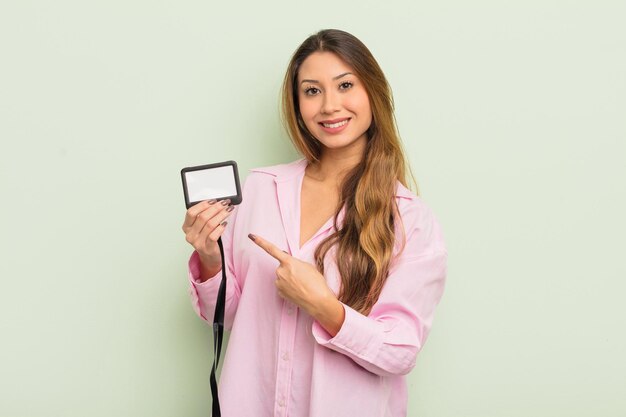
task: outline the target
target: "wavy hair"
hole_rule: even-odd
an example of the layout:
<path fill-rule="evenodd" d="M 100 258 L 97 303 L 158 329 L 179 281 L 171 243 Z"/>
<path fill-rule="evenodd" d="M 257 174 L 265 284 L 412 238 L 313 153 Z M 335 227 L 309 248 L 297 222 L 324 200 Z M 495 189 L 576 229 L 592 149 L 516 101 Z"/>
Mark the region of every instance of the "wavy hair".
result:
<path fill-rule="evenodd" d="M 319 161 L 322 146 L 306 127 L 300 113 L 297 84 L 299 69 L 306 58 L 315 52 L 330 52 L 335 54 L 351 67 L 366 89 L 372 112 L 372 121 L 367 133 L 367 142 L 362 160 L 347 174 L 342 183 L 339 202 L 334 219 L 336 232 L 322 241 L 315 250 L 316 268 L 324 273 L 324 259 L 330 248 L 337 244 L 336 259 L 341 279 L 339 300 L 363 314 L 368 315 L 381 292 L 387 277 L 392 259 L 395 239 L 395 221 L 400 219 L 395 197 L 397 180 L 407 187 L 407 170 L 411 170 L 406 162 L 395 120 L 393 98 L 391 89 L 382 70 L 368 48 L 356 37 L 341 30 L 327 29 L 310 36 L 299 47 L 292 56 L 284 78 L 282 90 L 282 120 L 295 147 L 310 163 Z M 345 213 L 342 229 L 337 228 L 338 214 L 345 205 Z M 405 241 L 404 230 L 402 226 L 403 236 L 403 250 Z"/>

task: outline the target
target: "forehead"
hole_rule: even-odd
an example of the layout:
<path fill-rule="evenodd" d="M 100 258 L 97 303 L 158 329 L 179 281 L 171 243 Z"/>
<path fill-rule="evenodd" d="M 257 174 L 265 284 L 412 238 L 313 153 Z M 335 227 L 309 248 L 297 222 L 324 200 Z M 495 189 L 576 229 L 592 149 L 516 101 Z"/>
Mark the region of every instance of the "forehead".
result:
<path fill-rule="evenodd" d="M 331 52 L 315 52 L 307 57 L 302 63 L 298 73 L 298 80 L 309 79 L 317 80 L 321 81 L 326 79 L 330 79 L 344 73 L 349 72 L 354 73 L 353 68 L 335 54 Z"/>

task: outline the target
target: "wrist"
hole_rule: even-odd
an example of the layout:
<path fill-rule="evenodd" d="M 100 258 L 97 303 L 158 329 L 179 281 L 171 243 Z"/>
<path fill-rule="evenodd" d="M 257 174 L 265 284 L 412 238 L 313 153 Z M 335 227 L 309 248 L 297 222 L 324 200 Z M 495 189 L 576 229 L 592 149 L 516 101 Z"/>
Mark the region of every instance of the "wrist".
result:
<path fill-rule="evenodd" d="M 338 299 L 333 296 L 328 296 L 316 303 L 316 304 L 310 313 L 313 318 L 333 337 L 338 333 L 342 326 L 345 319 L 345 312 L 343 304 Z"/>
<path fill-rule="evenodd" d="M 203 255 L 198 253 L 200 263 L 199 267 L 200 275 L 200 282 L 204 282 L 209 279 L 216 275 L 222 268 L 221 256 L 220 258 L 219 254 L 216 260 L 214 257 Z"/>
<path fill-rule="evenodd" d="M 214 269 L 216 267 L 221 267 L 221 256 L 219 250 L 215 253 L 204 253 L 198 251 L 199 259 L 202 265 L 210 269 Z"/>

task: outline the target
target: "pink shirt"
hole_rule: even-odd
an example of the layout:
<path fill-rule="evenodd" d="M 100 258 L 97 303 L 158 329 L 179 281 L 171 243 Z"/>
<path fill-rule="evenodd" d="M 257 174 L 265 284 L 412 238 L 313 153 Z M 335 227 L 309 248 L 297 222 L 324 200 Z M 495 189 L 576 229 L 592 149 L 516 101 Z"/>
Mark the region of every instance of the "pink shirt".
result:
<path fill-rule="evenodd" d="M 278 262 L 250 240 L 247 233 L 259 235 L 298 258 L 314 264 L 314 252 L 317 245 L 335 230 L 331 218 L 303 246 L 299 248 L 300 214 L 300 195 L 306 160 L 301 159 L 291 163 L 252 170 L 243 186 L 243 202 L 232 212 L 222 238 L 227 264 L 226 329 L 231 331 L 219 383 L 220 403 L 224 417 L 348 417 L 406 417 L 407 398 L 406 375 L 414 366 L 417 354 L 427 338 L 436 306 L 442 296 L 446 274 L 447 253 L 440 227 L 434 215 L 424 202 L 399 183 L 396 196 L 407 238 L 406 249 L 391 265 L 389 276 L 377 302 L 367 317 L 344 305 L 346 319 L 337 335 L 332 337 L 302 309 L 278 296 L 274 282 Z M 199 262 L 195 251 L 189 262 L 190 292 L 193 307 L 200 317 L 211 324 L 221 272 L 203 283 L 199 283 Z M 336 265 L 331 261 L 335 252 L 331 248 L 326 257 L 324 274 L 330 288 L 337 293 L 341 282 Z M 397 223 L 396 254 L 400 247 L 402 235 Z M 341 228 L 343 210 L 338 219 Z"/>

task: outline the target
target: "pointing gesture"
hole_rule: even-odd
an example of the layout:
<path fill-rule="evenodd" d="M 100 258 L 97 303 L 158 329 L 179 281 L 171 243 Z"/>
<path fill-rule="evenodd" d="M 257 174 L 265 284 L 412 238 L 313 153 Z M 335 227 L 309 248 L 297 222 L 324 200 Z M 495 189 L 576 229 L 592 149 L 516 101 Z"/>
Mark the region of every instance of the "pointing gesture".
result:
<path fill-rule="evenodd" d="M 260 247 L 273 257 L 278 260 L 282 265 L 283 262 L 287 263 L 290 258 L 295 259 L 285 251 L 280 249 L 272 243 L 259 236 L 257 236 L 250 234 L 247 236 Z"/>
<path fill-rule="evenodd" d="M 344 310 L 342 305 L 328 286 L 323 275 L 311 264 L 298 259 L 290 255 L 262 237 L 249 234 L 248 237 L 271 256 L 278 260 L 280 264 L 276 271 L 276 279 L 275 283 L 279 296 L 290 301 L 304 309 L 324 327 L 333 337 L 340 328 L 344 318 Z"/>

